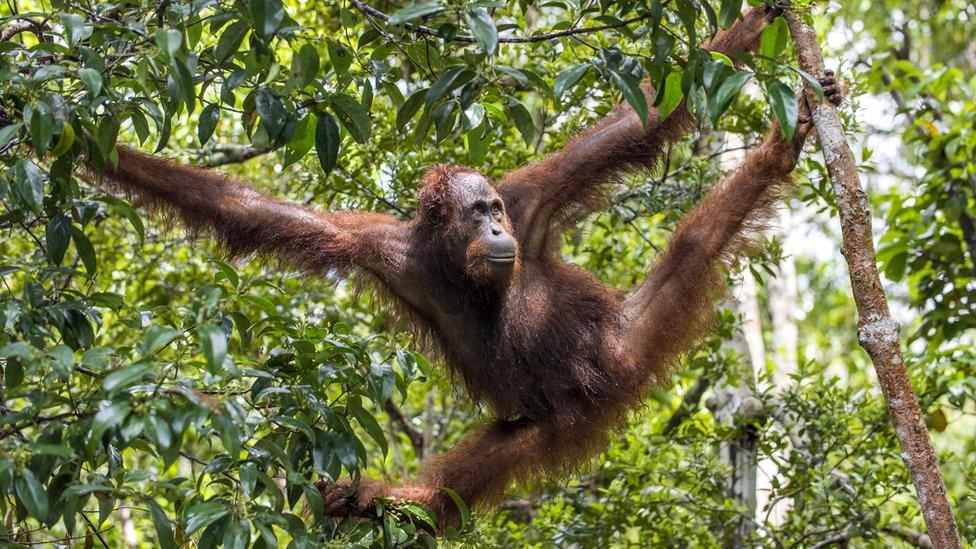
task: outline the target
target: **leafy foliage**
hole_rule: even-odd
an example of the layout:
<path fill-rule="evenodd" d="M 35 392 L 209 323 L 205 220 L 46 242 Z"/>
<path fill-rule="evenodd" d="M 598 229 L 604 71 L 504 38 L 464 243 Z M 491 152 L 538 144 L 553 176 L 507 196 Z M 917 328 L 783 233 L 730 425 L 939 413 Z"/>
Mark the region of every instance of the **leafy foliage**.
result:
<path fill-rule="evenodd" d="M 159 232 L 135 206 L 88 184 L 115 158 L 117 142 L 227 169 L 281 196 L 327 208 L 366 208 L 410 216 L 418 174 L 433 161 L 486 166 L 492 176 L 557 147 L 580 125 L 625 100 L 644 118 L 649 107 L 638 85 L 646 77 L 660 90 L 653 106 L 665 115 L 686 99 L 705 127 L 698 143 L 678 147 L 660 170 L 619 190 L 609 210 L 564 244 L 565 255 L 623 288 L 639 280 L 675 222 L 720 175 L 714 157 L 693 156 L 721 130 L 752 142 L 771 110 L 789 133 L 796 124 L 792 87 L 809 78 L 783 63 L 790 44 L 781 18 L 763 32 L 759 55 L 735 61 L 700 50 L 704 39 L 736 19 L 742 0 L 651 2 L 375 2 L 305 2 L 282 0 L 100 3 L 8 0 L 0 10 L 0 232 L 0 541 L 46 543 L 57 540 L 116 543 L 127 519 L 155 546 L 316 546 L 326 542 L 394 546 L 433 543 L 430 512 L 414 504 L 379 503 L 377 521 L 339 524 L 325 517 L 314 481 L 359 476 L 365 466 L 395 475 L 410 474 L 421 453 L 452 445 L 479 417 L 458 404 L 441 374 L 433 372 L 410 334 L 394 334 L 397 321 L 346 283 L 301 280 L 259 263 L 233 265 L 177 233 Z M 880 255 L 890 280 L 910 282 L 909 304 L 925 314 L 915 332 L 927 345 L 915 377 L 934 427 L 953 430 L 953 418 L 974 406 L 973 358 L 964 343 L 972 327 L 972 251 L 955 219 L 973 207 L 971 83 L 956 88 L 968 33 L 932 47 L 960 68 L 922 70 L 902 60 L 885 67 L 902 93 L 940 104 L 941 119 L 924 108 L 906 137 L 926 171 L 913 205 L 897 187 L 884 196 L 890 229 Z M 804 504 L 784 525 L 758 531 L 761 539 L 804 543 L 833 534 L 824 517 L 842 516 L 871 537 L 893 516 L 920 525 L 881 407 L 868 389 L 863 356 L 852 355 L 851 302 L 828 267 L 803 265 L 817 302 L 806 317 L 812 363 L 799 373 L 787 409 L 809 429 L 809 454 L 791 452 L 782 491 Z M 458 543 L 644 542 L 649 539 L 722 543 L 738 510 L 722 491 L 723 470 L 713 448 L 730 433 L 700 412 L 668 442 L 660 434 L 661 416 L 641 417 L 590 474 L 563 491 L 549 493 L 527 523 L 508 513 L 451 534 Z M 947 471 L 962 511 L 975 509 L 972 464 L 950 462 Z M 422 420 L 431 448 L 414 448 L 387 414 L 390 400 L 403 403 L 408 427 Z M 727 325 L 689 363 L 697 370 L 731 362 L 717 351 Z M 807 162 L 804 198 L 829 201 L 816 161 Z M 762 429 L 763 453 L 790 446 L 782 430 Z M 840 385 L 827 368 L 841 360 L 852 380 Z M 882 36 L 876 13 L 865 9 L 866 32 Z M 855 491 L 836 494 L 837 470 Z M 765 97 L 742 97 L 753 82 Z M 972 451 L 972 435 L 959 444 Z"/>

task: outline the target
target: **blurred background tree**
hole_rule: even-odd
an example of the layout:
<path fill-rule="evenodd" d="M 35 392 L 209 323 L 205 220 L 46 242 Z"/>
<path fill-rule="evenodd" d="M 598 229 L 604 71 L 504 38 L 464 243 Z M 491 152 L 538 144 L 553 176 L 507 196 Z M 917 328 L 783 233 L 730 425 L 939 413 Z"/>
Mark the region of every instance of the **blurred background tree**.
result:
<path fill-rule="evenodd" d="M 0 5 L 0 443 L 0 541 L 119 546 L 431 545 L 429 513 L 416 505 L 382 505 L 378 521 L 336 524 L 323 516 L 314 480 L 342 475 L 407 476 L 482 420 L 397 319 L 345 281 L 304 280 L 260 262 L 225 263 L 219 251 L 156 222 L 125 200 L 100 193 L 90 185 L 120 142 L 242 177 L 277 196 L 327 209 L 358 208 L 410 217 L 419 174 L 432 163 L 464 163 L 494 176 L 559 147 L 567 137 L 623 99 L 646 111 L 636 85 L 646 76 L 661 90 L 656 107 L 665 112 L 687 96 L 703 127 L 654 171 L 621 183 L 608 208 L 564 241 L 564 256 L 624 289 L 641 279 L 678 219 L 757 138 L 805 77 L 794 69 L 785 25 L 779 19 L 764 33 L 760 51 L 735 72 L 730 60 L 703 54 L 696 46 L 741 13 L 742 1 L 312 2 L 285 0 L 92 2 L 3 0 Z M 674 387 L 658 391 L 607 452 L 564 484 L 514 490 L 501 510 L 449 534 L 450 543 L 505 545 L 926 545 L 919 510 L 867 358 L 857 345 L 854 313 L 833 205 L 818 155 L 806 155 L 796 174 L 803 187 L 759 252 L 730 275 L 736 285 L 712 336 L 695 351 Z M 890 1 L 815 7 L 813 19 L 851 92 L 844 112 L 878 213 L 879 257 L 909 351 L 906 358 L 936 443 L 959 519 L 976 514 L 976 353 L 973 349 L 976 289 L 976 133 L 973 128 L 976 9 L 969 1 Z M 964 538 L 976 539 L 972 521 L 959 520 Z"/>

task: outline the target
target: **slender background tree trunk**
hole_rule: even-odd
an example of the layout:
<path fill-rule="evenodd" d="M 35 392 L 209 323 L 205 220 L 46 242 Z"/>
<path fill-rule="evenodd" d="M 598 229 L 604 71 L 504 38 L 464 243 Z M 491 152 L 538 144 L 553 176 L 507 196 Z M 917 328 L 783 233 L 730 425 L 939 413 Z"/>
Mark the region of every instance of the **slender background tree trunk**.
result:
<path fill-rule="evenodd" d="M 827 102 L 820 102 L 815 91 L 806 85 L 806 95 L 836 198 L 842 230 L 842 252 L 849 266 L 853 295 L 859 315 L 858 339 L 872 360 L 902 451 L 902 455 L 917 491 L 927 529 L 935 547 L 946 548 L 962 547 L 937 457 L 935 453 L 904 363 L 899 340 L 899 326 L 891 317 L 879 276 L 871 230 L 870 204 L 860 183 L 853 154 L 845 137 L 836 108 Z M 788 10 L 786 17 L 795 46 L 800 68 L 815 77 L 822 77 L 824 73 L 822 53 L 814 30 L 802 20 L 803 14 Z"/>

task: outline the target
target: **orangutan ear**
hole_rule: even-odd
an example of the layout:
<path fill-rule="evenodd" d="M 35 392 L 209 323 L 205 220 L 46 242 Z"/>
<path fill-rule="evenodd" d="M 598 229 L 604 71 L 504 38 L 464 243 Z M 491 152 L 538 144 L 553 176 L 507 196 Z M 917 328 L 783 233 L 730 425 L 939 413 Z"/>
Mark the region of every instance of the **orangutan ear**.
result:
<path fill-rule="evenodd" d="M 433 226 L 437 226 L 449 219 L 450 211 L 450 181 L 456 171 L 454 167 L 443 165 L 436 165 L 427 170 L 421 181 L 421 188 L 418 195 L 419 213 L 425 220 Z"/>

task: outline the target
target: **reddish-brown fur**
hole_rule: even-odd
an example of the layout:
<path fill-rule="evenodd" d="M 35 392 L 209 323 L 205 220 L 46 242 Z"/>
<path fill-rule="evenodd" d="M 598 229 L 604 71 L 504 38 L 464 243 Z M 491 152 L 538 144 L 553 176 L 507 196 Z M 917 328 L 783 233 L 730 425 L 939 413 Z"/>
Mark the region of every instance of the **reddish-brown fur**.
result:
<path fill-rule="evenodd" d="M 484 241 L 473 240 L 457 255 L 462 236 L 456 179 L 476 171 L 437 165 L 424 178 L 417 217 L 402 223 L 384 215 L 350 212 L 324 214 L 269 198 L 223 176 L 190 168 L 121 148 L 118 168 L 107 173 L 111 185 L 180 219 L 192 230 L 215 234 L 233 256 L 260 253 L 283 259 L 306 273 L 359 272 L 388 292 L 400 309 L 435 341 L 447 364 L 475 401 L 486 404 L 496 418 L 448 453 L 428 461 L 417 481 L 399 486 L 364 480 L 353 498 L 347 497 L 346 486 L 322 484 L 330 514 L 364 513 L 376 497 L 410 498 L 430 506 L 445 525 L 457 519 L 457 509 L 440 487 L 452 488 L 470 505 L 493 505 L 512 482 L 565 473 L 605 446 L 608 433 L 619 428 L 652 383 L 665 380 L 680 355 L 700 336 L 710 316 L 712 299 L 722 291 L 722 267 L 744 247 L 788 186 L 788 175 L 795 163 L 796 144 L 784 142 L 776 128 L 735 174 L 715 186 L 696 209 L 681 222 L 648 278 L 626 299 L 588 273 L 559 259 L 555 248 L 561 231 L 592 210 L 611 182 L 628 170 L 653 165 L 667 143 L 678 140 L 694 123 L 682 105 L 663 122 L 653 110 L 646 131 L 630 109 L 622 105 L 559 152 L 505 176 L 498 190 L 509 213 L 501 224 L 518 240 L 518 259 L 509 277 L 493 278 Z M 756 8 L 707 46 L 726 53 L 750 49 L 769 18 L 768 9 Z"/>

